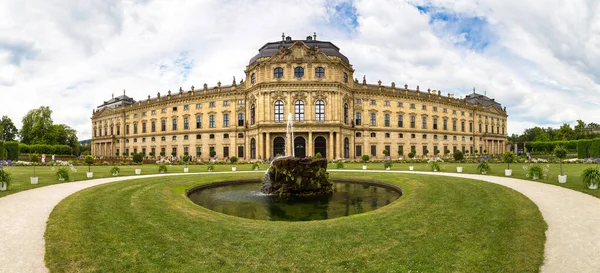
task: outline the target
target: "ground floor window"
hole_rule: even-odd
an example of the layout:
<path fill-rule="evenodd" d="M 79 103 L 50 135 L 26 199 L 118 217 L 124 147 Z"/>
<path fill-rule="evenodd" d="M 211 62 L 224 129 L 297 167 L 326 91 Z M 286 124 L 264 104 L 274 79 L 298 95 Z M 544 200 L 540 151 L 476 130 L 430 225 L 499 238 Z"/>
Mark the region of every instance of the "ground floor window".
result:
<path fill-rule="evenodd" d="M 229 148 L 228 146 L 224 146 L 223 149 L 223 156 L 224 158 L 228 158 L 229 156 Z"/>
<path fill-rule="evenodd" d="M 355 156 L 357 157 L 361 157 L 362 155 L 362 147 L 361 145 L 357 145 L 355 148 Z"/>
<path fill-rule="evenodd" d="M 196 148 L 196 157 L 202 156 L 201 155 L 201 148 L 202 147 L 198 146 Z"/>
<path fill-rule="evenodd" d="M 403 155 L 403 146 L 398 146 L 398 155 L 401 156 Z"/>
<path fill-rule="evenodd" d="M 377 146 L 375 145 L 371 145 L 371 156 L 376 156 L 377 154 Z"/>
<path fill-rule="evenodd" d="M 238 153 L 237 151 L 238 158 L 243 158 L 244 156 L 244 146 L 240 146 L 242 145 L 238 146 Z"/>

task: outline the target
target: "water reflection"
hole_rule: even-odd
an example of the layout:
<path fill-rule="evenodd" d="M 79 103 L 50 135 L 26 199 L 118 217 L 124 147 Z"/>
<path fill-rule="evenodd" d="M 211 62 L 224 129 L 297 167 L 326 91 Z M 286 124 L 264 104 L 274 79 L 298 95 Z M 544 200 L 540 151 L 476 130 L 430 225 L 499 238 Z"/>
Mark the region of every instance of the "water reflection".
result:
<path fill-rule="evenodd" d="M 400 197 L 400 193 L 394 190 L 367 184 L 340 182 L 334 182 L 335 192 L 328 195 L 305 197 L 282 197 L 262 194 L 259 190 L 261 186 L 261 182 L 257 182 L 202 189 L 189 194 L 189 198 L 195 203 L 215 211 L 235 216 L 253 219 L 277 221 L 304 221 L 328 219 L 356 214 L 370 211 L 389 204 Z"/>

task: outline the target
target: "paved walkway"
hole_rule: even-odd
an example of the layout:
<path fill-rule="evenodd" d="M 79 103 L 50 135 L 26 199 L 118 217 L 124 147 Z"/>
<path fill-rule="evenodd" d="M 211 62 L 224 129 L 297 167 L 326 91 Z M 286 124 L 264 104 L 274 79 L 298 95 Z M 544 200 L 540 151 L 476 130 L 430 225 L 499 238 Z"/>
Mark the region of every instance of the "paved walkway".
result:
<path fill-rule="evenodd" d="M 520 192 L 532 200 L 539 208 L 548 226 L 546 234 L 545 259 L 540 272 L 600 272 L 600 216 L 600 199 L 558 186 L 510 178 L 469 174 L 396 171 L 381 171 L 371 170 L 365 172 L 385 172 L 436 175 L 476 179 L 502 185 Z M 0 198 L 0 251 L 3 262 L 0 262 L 0 272 L 47 272 L 44 261 L 44 234 L 48 217 L 55 206 L 63 199 L 80 190 L 97 185 L 123 180 L 153 177 L 158 175 L 143 175 L 145 176 L 108 178 L 52 185 L 21 192 Z M 219 174 L 220 172 L 213 173 L 165 174 L 170 175 Z M 329 170 L 348 172 L 364 172 L 360 170 Z"/>

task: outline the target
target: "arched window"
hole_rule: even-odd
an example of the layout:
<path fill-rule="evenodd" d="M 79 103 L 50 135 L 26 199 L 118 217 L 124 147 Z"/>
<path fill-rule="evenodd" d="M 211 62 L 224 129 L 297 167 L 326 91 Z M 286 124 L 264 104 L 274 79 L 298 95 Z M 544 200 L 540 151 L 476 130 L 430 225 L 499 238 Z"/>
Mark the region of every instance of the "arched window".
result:
<path fill-rule="evenodd" d="M 256 142 L 254 138 L 253 137 L 250 141 L 250 155 L 251 159 L 256 159 Z"/>
<path fill-rule="evenodd" d="M 283 106 L 284 108 L 284 104 L 283 101 L 279 100 L 277 100 L 274 105 L 274 120 L 277 122 L 283 121 L 284 111 Z"/>
<path fill-rule="evenodd" d="M 349 124 L 349 107 L 347 103 L 345 103 L 344 106 L 344 122 L 345 124 Z"/>
<path fill-rule="evenodd" d="M 294 70 L 294 76 L 297 78 L 302 78 L 304 74 L 304 68 L 300 67 L 296 67 Z"/>
<path fill-rule="evenodd" d="M 345 158 L 349 158 L 349 156 L 350 150 L 349 152 L 350 146 L 349 139 L 346 137 L 344 140 L 344 156 Z"/>
<path fill-rule="evenodd" d="M 325 114 L 324 106 L 324 102 L 321 100 L 317 100 L 319 101 L 316 101 L 315 117 L 316 121 L 324 121 L 324 112 Z"/>
<path fill-rule="evenodd" d="M 317 67 L 315 70 L 315 76 L 318 78 L 323 78 L 325 74 L 325 69 L 322 67 Z"/>
<path fill-rule="evenodd" d="M 189 136 L 188 135 L 184 135 L 184 140 L 188 140 L 189 138 Z"/>
<path fill-rule="evenodd" d="M 278 79 L 283 77 L 283 69 L 284 68 L 278 67 L 274 69 L 274 78 L 278 78 Z"/>
<path fill-rule="evenodd" d="M 255 73 L 252 73 L 251 76 L 251 84 L 255 84 L 256 82 L 256 77 Z"/>
<path fill-rule="evenodd" d="M 151 140 L 151 142 L 155 142 L 156 138 L 155 140 L 155 137 L 152 137 Z"/>
<path fill-rule="evenodd" d="M 295 102 L 295 120 L 298 121 L 303 121 L 304 119 L 304 101 L 300 100 L 299 100 Z"/>
<path fill-rule="evenodd" d="M 343 74 L 343 79 L 344 83 L 348 83 L 348 74 L 346 73 Z"/>
<path fill-rule="evenodd" d="M 255 104 L 253 104 L 251 105 L 250 116 L 250 121 L 251 125 L 254 125 L 255 123 L 255 112 L 256 108 Z"/>

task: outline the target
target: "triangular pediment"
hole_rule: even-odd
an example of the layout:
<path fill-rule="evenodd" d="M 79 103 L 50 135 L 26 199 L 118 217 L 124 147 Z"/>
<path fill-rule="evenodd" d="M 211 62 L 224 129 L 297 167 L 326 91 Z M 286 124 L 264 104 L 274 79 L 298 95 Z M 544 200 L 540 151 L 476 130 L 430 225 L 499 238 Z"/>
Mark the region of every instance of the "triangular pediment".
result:
<path fill-rule="evenodd" d="M 270 62 L 285 62 L 289 61 L 294 62 L 305 62 L 310 61 L 329 62 L 332 60 L 317 48 L 313 48 L 308 46 L 300 41 L 294 42 L 294 44 L 287 48 L 282 48 L 276 53 L 271 57 Z"/>

